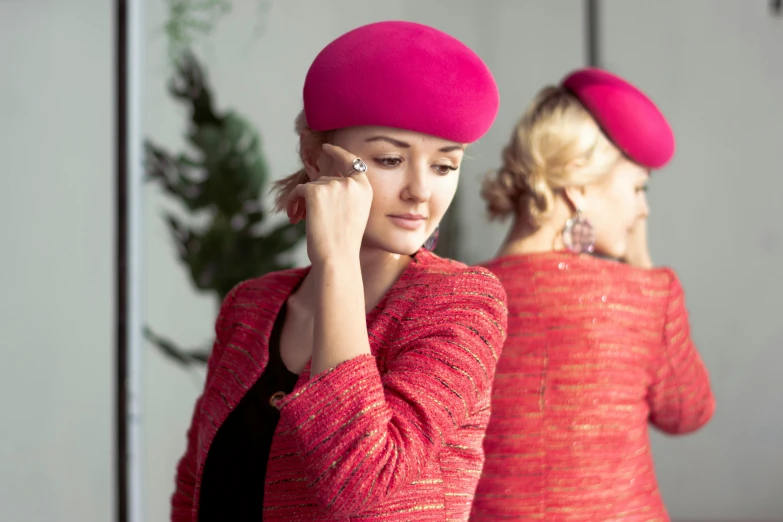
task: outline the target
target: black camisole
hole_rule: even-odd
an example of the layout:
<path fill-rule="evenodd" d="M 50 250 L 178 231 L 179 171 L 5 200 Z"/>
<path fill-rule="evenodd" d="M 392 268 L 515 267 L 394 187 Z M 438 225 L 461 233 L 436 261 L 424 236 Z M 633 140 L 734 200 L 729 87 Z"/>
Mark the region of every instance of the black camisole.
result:
<path fill-rule="evenodd" d="M 199 513 L 199 522 L 227 521 L 236 522 L 262 521 L 265 477 L 273 436 L 280 417 L 279 410 L 270 403 L 271 396 L 278 392 L 291 393 L 299 376 L 287 370 L 280 356 L 280 337 L 286 314 L 286 307 L 284 303 L 277 317 L 270 336 L 269 347 L 269 362 L 264 372 L 239 403 L 219 429 L 209 450 L 202 479 Z"/>

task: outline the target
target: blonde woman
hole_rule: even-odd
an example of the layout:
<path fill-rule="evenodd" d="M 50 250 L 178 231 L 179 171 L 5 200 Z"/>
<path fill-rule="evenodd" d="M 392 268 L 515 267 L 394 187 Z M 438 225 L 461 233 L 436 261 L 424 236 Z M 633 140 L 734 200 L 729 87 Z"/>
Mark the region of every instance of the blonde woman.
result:
<path fill-rule="evenodd" d="M 361 26 L 338 37 L 317 55 L 307 74 L 303 88 L 304 112 L 295 120 L 303 168 L 277 185 L 278 206 L 293 221 L 306 220 L 309 267 L 272 273 L 240 284 L 225 298 L 216 325 L 217 340 L 209 361 L 205 388 L 194 409 L 187 449 L 178 467 L 171 515 L 172 521 L 306 521 L 391 520 L 424 521 L 467 520 L 483 459 L 481 443 L 489 417 L 489 401 L 495 364 L 505 339 L 505 291 L 490 271 L 442 259 L 422 247 L 454 199 L 465 148 L 488 131 L 498 111 L 498 90 L 489 69 L 474 52 L 452 36 L 418 23 L 388 21 Z"/>
<path fill-rule="evenodd" d="M 646 229 L 649 210 L 645 190 L 652 170 L 665 166 L 674 153 L 674 138 L 668 123 L 652 101 L 629 82 L 600 69 L 581 69 L 567 76 L 560 85 L 543 88 L 521 119 L 503 153 L 503 166 L 486 180 L 483 192 L 491 216 L 512 219 L 511 230 L 497 258 L 485 264 L 506 286 L 509 303 L 508 338 L 497 367 L 492 399 L 492 414 L 485 441 L 486 461 L 472 510 L 471 520 L 654 521 L 669 520 L 656 481 L 648 436 L 648 424 L 673 435 L 693 432 L 709 421 L 715 406 L 706 370 L 690 336 L 682 287 L 673 269 L 654 266 L 648 250 Z"/>

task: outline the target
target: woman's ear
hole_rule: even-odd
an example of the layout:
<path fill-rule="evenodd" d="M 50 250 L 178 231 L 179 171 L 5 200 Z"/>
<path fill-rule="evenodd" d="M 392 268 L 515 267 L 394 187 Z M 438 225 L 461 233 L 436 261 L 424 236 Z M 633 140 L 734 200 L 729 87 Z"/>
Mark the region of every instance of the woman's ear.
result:
<path fill-rule="evenodd" d="M 313 138 L 307 130 L 300 133 L 300 157 L 310 181 L 314 181 L 320 177 L 320 170 L 318 165 L 318 161 L 322 153 L 321 148 L 317 146 Z"/>
<path fill-rule="evenodd" d="M 579 186 L 568 186 L 563 189 L 563 193 L 567 202 L 569 203 L 573 211 L 584 211 L 587 205 L 586 186 L 583 185 Z"/>
<path fill-rule="evenodd" d="M 571 207 L 572 212 L 585 210 L 587 202 L 587 187 L 584 185 L 568 185 L 563 190 L 563 194 L 566 201 Z M 581 158 L 570 160 L 565 166 L 564 170 L 568 175 L 585 167 L 585 161 Z"/>

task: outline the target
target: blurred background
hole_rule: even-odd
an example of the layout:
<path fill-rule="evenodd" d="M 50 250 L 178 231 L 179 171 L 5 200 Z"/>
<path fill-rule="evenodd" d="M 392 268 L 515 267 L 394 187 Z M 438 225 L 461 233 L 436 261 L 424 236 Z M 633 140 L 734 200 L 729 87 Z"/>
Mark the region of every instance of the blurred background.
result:
<path fill-rule="evenodd" d="M 783 9 L 771 0 L 364 0 L 148 0 L 143 3 L 139 71 L 141 137 L 148 142 L 143 156 L 133 157 L 148 179 L 134 189 L 140 194 L 140 273 L 132 282 L 146 334 L 137 344 L 138 414 L 131 419 L 139 437 L 131 466 L 139 477 L 135 520 L 166 521 L 176 462 L 182 454 L 193 405 L 203 383 L 202 350 L 210 344 L 218 302 L 230 282 L 252 271 L 307 263 L 300 232 L 269 213 L 268 183 L 297 170 L 297 141 L 292 122 L 301 108 L 301 87 L 309 64 L 324 44 L 355 26 L 388 18 L 423 22 L 455 35 L 478 52 L 494 72 L 501 92 L 501 111 L 491 132 L 472 148 L 462 170 L 457 202 L 444 229 L 440 252 L 471 264 L 492 258 L 505 235 L 505 224 L 488 224 L 478 189 L 482 174 L 500 163 L 500 151 L 521 113 L 539 89 L 588 62 L 588 3 L 598 8 L 594 27 L 600 65 L 638 84 L 658 103 L 673 125 L 679 146 L 671 166 L 654 174 L 649 193 L 651 249 L 655 263 L 675 268 L 684 283 L 694 336 L 711 373 L 718 406 L 714 420 L 698 434 L 676 439 L 653 433 L 656 468 L 665 501 L 675 521 L 783 521 L 783 228 L 780 207 L 783 179 Z M 116 35 L 115 3 L 107 0 L 0 0 L 0 459 L 0 521 L 117 521 L 117 300 Z M 197 157 L 207 158 L 211 172 L 190 164 Z M 206 191 L 220 172 L 223 189 Z M 227 254 L 226 242 L 244 247 Z"/>

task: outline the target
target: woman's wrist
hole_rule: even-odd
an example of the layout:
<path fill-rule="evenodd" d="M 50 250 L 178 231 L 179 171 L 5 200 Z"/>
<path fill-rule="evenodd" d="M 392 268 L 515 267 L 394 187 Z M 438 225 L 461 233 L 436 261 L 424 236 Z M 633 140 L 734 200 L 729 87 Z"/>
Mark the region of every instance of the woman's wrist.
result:
<path fill-rule="evenodd" d="M 344 275 L 357 274 L 361 275 L 361 267 L 358 255 L 356 256 L 330 256 L 326 259 L 313 263 L 311 270 L 318 280 L 325 278 L 329 278 L 340 277 Z"/>
<path fill-rule="evenodd" d="M 365 300 L 362 276 L 358 258 L 354 260 L 332 258 L 327 261 L 314 265 L 312 269 L 316 288 L 315 303 L 313 349 L 311 369 L 311 375 L 316 375 L 345 361 L 360 355 L 370 353 L 366 325 Z"/>

